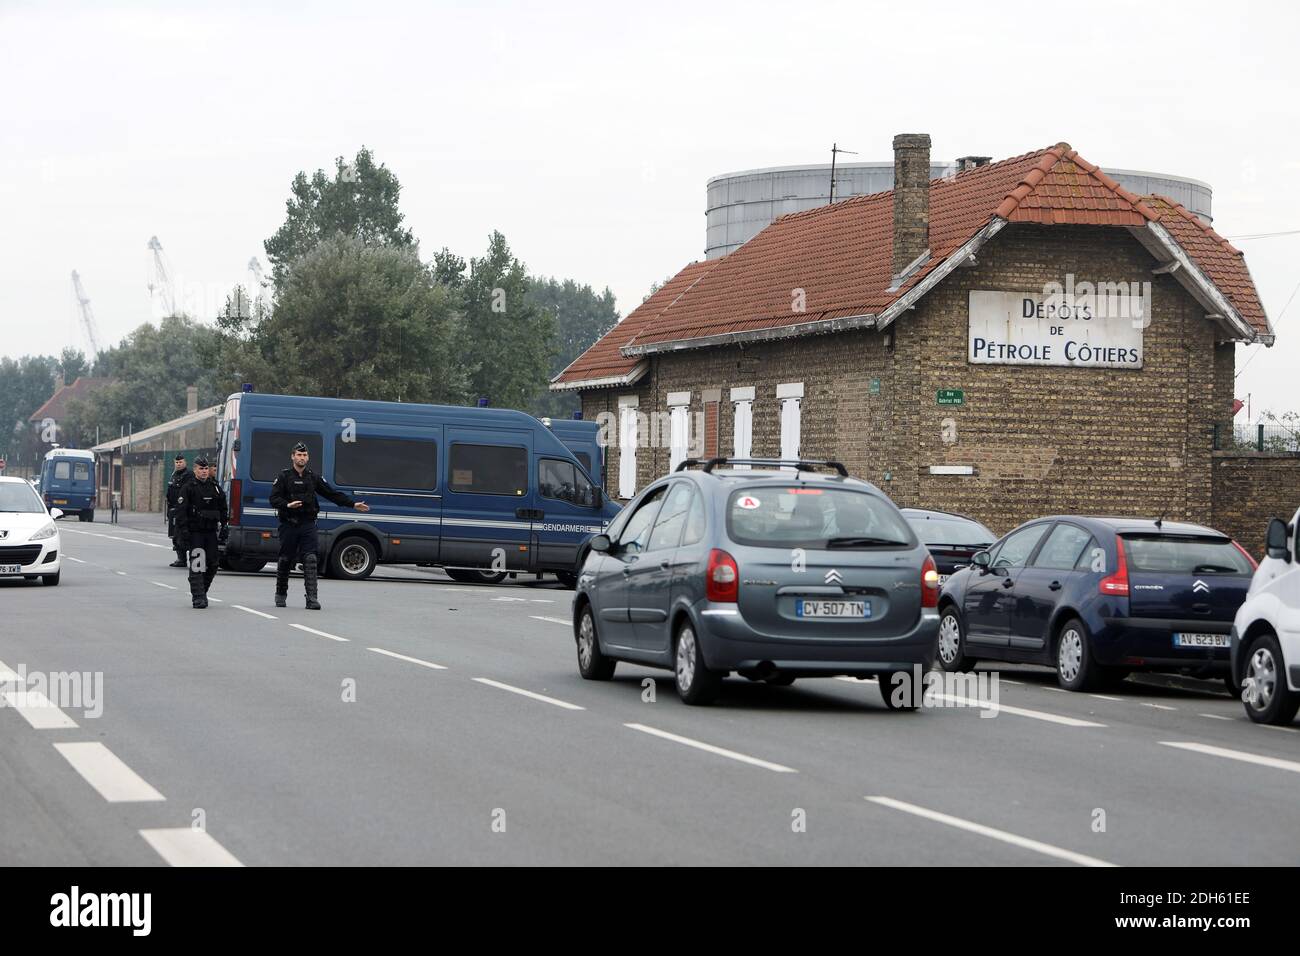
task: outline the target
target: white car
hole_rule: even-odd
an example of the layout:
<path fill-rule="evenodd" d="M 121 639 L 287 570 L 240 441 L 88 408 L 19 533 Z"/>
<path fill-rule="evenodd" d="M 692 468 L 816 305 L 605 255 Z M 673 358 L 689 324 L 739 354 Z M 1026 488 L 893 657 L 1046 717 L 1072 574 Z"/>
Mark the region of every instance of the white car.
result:
<path fill-rule="evenodd" d="M 0 476 L 0 578 L 20 576 L 30 581 L 40 578 L 46 586 L 59 584 L 62 559 L 60 535 L 54 521 L 63 514 L 58 508 L 48 512 L 39 495 L 27 481 L 21 478 Z"/>
<path fill-rule="evenodd" d="M 1235 616 L 1231 639 L 1232 674 L 1241 688 L 1246 714 L 1255 722 L 1278 725 L 1290 724 L 1300 709 L 1300 510 L 1288 524 L 1275 517 L 1268 526 L 1266 556 L 1255 571 L 1246 599 Z"/>

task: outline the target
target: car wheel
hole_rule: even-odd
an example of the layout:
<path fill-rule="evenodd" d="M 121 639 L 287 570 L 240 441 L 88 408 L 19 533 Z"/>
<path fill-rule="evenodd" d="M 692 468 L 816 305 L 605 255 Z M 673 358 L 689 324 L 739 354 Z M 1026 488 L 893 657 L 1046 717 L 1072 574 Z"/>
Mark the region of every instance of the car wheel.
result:
<path fill-rule="evenodd" d="M 1300 708 L 1300 694 L 1290 691 L 1287 685 L 1283 655 L 1276 637 L 1269 633 L 1263 633 L 1253 639 L 1244 656 L 1243 702 L 1248 717 L 1257 724 L 1284 725 L 1291 723 Z"/>
<path fill-rule="evenodd" d="M 609 681 L 615 672 L 616 661 L 605 656 L 600 647 L 591 605 L 584 606 L 578 621 L 576 639 L 578 663 L 580 675 L 586 680 Z"/>
<path fill-rule="evenodd" d="M 57 586 L 60 582 L 61 571 L 51 574 L 41 575 L 42 584 L 45 586 Z"/>
<path fill-rule="evenodd" d="M 1059 686 L 1072 691 L 1082 691 L 1090 689 L 1098 684 L 1101 670 L 1094 661 L 1090 645 L 1090 638 L 1083 623 L 1076 618 L 1071 618 L 1064 623 L 1059 632 L 1056 644 L 1056 663 Z"/>
<path fill-rule="evenodd" d="M 674 666 L 677 692 L 682 701 L 689 705 L 706 705 L 716 698 L 723 676 L 707 667 L 693 626 L 686 621 L 678 630 L 674 653 Z"/>
<path fill-rule="evenodd" d="M 944 670 L 952 672 L 967 672 L 975 668 L 976 660 L 965 655 L 966 648 L 964 630 L 955 608 L 949 607 L 943 613 L 939 627 L 937 653 L 938 660 Z"/>
<path fill-rule="evenodd" d="M 879 674 L 878 683 L 883 703 L 889 711 L 916 711 L 920 704 L 923 688 L 911 687 L 914 675 L 911 671 L 899 671 Z M 903 679 L 895 683 L 896 674 L 901 674 Z"/>
<path fill-rule="evenodd" d="M 355 535 L 344 538 L 336 544 L 330 555 L 329 566 L 332 576 L 337 578 L 359 580 L 370 576 L 377 564 L 377 554 L 374 546 L 368 539 Z"/>

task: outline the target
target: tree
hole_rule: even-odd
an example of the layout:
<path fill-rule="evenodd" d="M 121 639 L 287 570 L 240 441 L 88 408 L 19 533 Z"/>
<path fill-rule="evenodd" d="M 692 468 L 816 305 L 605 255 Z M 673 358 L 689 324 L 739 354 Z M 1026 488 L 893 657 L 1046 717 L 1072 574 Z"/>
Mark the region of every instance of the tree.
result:
<path fill-rule="evenodd" d="M 553 316 L 555 329 L 554 337 L 555 353 L 548 374 L 548 379 L 559 373 L 596 341 L 614 327 L 619 318 L 614 295 L 608 287 L 598 296 L 590 285 L 580 285 L 572 280 L 557 280 L 553 278 L 529 279 L 528 294 L 529 302 Z M 551 392 L 547 386 L 530 403 L 536 414 L 567 417 L 580 406 L 577 395 L 571 392 Z"/>
<path fill-rule="evenodd" d="M 435 261 L 435 268 L 458 284 L 452 286 L 462 318 L 463 339 L 462 364 L 469 371 L 471 397 L 487 397 L 493 406 L 526 409 L 545 387 L 556 348 L 554 340 L 555 321 L 551 313 L 535 305 L 529 298 L 529 283 L 525 267 L 513 255 L 502 233 L 493 231 L 484 257 L 470 259 L 468 274 L 457 276 L 446 259 Z"/>
<path fill-rule="evenodd" d="M 39 453 L 34 461 L 30 455 L 39 449 L 35 440 L 28 441 L 30 430 L 28 419 L 54 392 L 54 377 L 61 361 L 49 356 L 25 356 L 18 359 L 0 358 L 0 454 L 12 465 L 31 466 L 39 462 Z"/>
<path fill-rule="evenodd" d="M 271 372 L 274 389 L 301 394 L 393 401 L 460 403 L 467 397 L 467 377 L 460 360 L 459 328 L 452 309 L 452 293 L 433 281 L 433 275 L 412 247 L 371 245 L 355 237 L 334 236 L 292 263 L 280 284 L 274 311 L 255 324 L 233 324 L 228 334 L 244 334 Z"/>
<path fill-rule="evenodd" d="M 204 346 L 201 354 L 205 365 L 212 369 L 214 380 L 223 395 L 238 391 L 245 382 L 261 389 L 271 391 L 278 390 L 277 375 L 262 351 L 260 330 L 271 314 L 265 298 L 259 295 L 250 305 L 248 293 L 242 285 L 237 285 L 227 297 L 223 311 L 217 315 L 214 335 Z"/>
<path fill-rule="evenodd" d="M 314 249 L 322 240 L 340 235 L 360 240 L 363 244 L 414 247 L 416 243 L 411 231 L 402 227 L 403 216 L 397 207 L 401 186 L 392 172 L 381 164 L 377 165 L 370 151 L 363 146 L 350 164 L 341 157 L 336 158 L 333 179 L 319 168 L 309 180 L 305 172 L 298 172 L 292 183 L 286 221 L 264 245 L 278 290 L 290 263 Z"/>

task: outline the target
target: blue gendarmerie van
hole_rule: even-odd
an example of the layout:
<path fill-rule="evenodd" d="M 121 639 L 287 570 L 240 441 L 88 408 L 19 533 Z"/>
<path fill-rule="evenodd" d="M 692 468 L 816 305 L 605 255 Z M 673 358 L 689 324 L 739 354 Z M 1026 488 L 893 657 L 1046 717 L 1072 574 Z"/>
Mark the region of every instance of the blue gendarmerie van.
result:
<path fill-rule="evenodd" d="M 92 451 L 66 448 L 55 448 L 45 454 L 42 466 L 39 488 L 43 500 L 47 508 L 58 508 L 66 515 L 76 514 L 81 522 L 93 522 L 97 494 L 95 464 L 95 455 Z"/>
<path fill-rule="evenodd" d="M 220 423 L 218 477 L 231 505 L 230 537 L 222 559 L 234 570 L 259 570 L 278 554 L 278 519 L 268 500 L 273 480 L 290 462 L 291 449 L 300 440 L 309 447 L 309 468 L 349 495 L 370 505 L 371 512 L 362 514 L 324 502 L 318 519 L 322 564 L 334 576 L 360 579 L 384 563 L 443 567 L 456 580 L 499 582 L 509 574 L 552 572 L 571 587 L 589 538 L 603 530 L 618 510 L 567 446 L 537 419 L 522 411 L 262 394 L 242 391 L 227 398 Z"/>

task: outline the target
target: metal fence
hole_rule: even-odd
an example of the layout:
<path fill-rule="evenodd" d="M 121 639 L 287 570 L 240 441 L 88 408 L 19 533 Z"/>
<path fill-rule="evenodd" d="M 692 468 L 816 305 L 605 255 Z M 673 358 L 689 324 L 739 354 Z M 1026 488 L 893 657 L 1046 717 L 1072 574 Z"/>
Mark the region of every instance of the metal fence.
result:
<path fill-rule="evenodd" d="M 1300 430 L 1280 425 L 1237 425 L 1215 424 L 1213 436 L 1213 450 L 1287 453 L 1300 453 Z"/>

